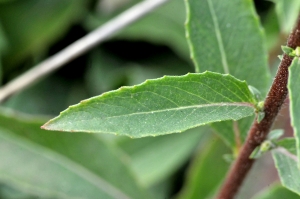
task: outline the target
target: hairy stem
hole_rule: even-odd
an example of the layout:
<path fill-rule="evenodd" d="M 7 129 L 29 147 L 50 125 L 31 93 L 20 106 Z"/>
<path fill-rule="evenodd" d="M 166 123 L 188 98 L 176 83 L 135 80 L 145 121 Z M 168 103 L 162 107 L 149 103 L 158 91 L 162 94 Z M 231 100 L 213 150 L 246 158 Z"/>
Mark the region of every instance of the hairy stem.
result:
<path fill-rule="evenodd" d="M 264 104 L 264 108 L 265 116 L 263 120 L 259 123 L 255 120 L 250 130 L 247 138 L 244 144 L 236 161 L 232 166 L 218 195 L 217 194 L 217 199 L 232 199 L 237 194 L 238 190 L 252 166 L 255 160 L 256 159 L 250 159 L 249 157 L 253 150 L 263 142 L 268 134 L 275 119 L 286 97 L 288 92 L 287 88 L 288 76 L 288 68 L 292 62 L 292 58 L 284 54 L 283 58 L 278 69 L 276 76 L 270 89 Z M 300 17 L 299 15 L 296 26 L 290 35 L 288 41 L 286 45 L 294 49 L 298 46 L 300 46 Z"/>

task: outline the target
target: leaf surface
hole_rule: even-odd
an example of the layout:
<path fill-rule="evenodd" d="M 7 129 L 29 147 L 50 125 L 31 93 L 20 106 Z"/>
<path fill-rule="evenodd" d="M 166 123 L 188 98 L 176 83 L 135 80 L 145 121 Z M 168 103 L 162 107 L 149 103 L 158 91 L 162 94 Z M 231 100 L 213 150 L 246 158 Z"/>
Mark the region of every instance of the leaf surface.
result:
<path fill-rule="evenodd" d="M 288 156 L 286 152 L 283 153 L 279 151 L 275 150 L 274 149 L 272 153 L 275 164 L 275 166 L 279 174 L 280 179 L 283 186 L 296 193 L 300 196 L 300 171 L 297 166 L 296 156 L 293 156 L 293 154 L 289 154 Z"/>
<path fill-rule="evenodd" d="M 300 79 L 300 59 L 296 57 L 295 57 L 292 62 L 290 67 L 289 68 L 288 89 L 290 101 L 290 109 L 291 123 L 293 128 L 296 141 L 297 154 L 298 158 L 298 164 L 300 167 L 300 125 L 299 121 L 300 115 L 300 93 L 299 89 Z"/>
<path fill-rule="evenodd" d="M 166 76 L 162 78 L 154 80 L 148 80 L 144 83 L 137 86 L 129 87 L 123 87 L 118 90 L 106 93 L 100 96 L 85 100 L 78 104 L 70 107 L 55 118 L 46 123 L 42 128 L 50 130 L 77 132 L 85 132 L 110 133 L 135 137 L 153 136 L 172 133 L 179 132 L 198 126 L 218 121 L 227 120 L 237 120 L 252 115 L 254 111 L 255 100 L 249 90 L 246 83 L 236 79 L 229 75 L 223 75 L 216 73 L 207 72 L 200 74 L 188 74 L 184 76 L 174 77 Z"/>
<path fill-rule="evenodd" d="M 229 2 L 214 0 L 205 0 L 201 1 L 195 0 L 187 0 L 187 12 L 188 16 L 186 29 L 187 37 L 189 42 L 192 58 L 195 64 L 196 70 L 198 72 L 205 70 L 222 73 L 228 73 L 240 79 L 245 80 L 251 85 L 261 91 L 264 97 L 268 84 L 269 74 L 267 62 L 267 52 L 265 44 L 263 32 L 260 26 L 258 17 L 255 13 L 253 5 L 251 1 L 241 0 L 234 0 Z"/>
<path fill-rule="evenodd" d="M 267 52 L 264 35 L 257 16 L 252 2 L 247 0 L 234 0 L 229 2 L 216 0 L 186 0 L 187 13 L 186 34 L 190 48 L 191 56 L 195 65 L 196 72 L 206 71 L 205 70 L 222 73 L 228 73 L 239 79 L 248 81 L 246 82 L 261 91 L 263 98 L 266 94 L 270 78 L 267 61 Z M 235 150 L 239 148 L 239 142 L 243 143 L 243 139 L 237 142 L 237 139 L 246 137 L 249 128 L 253 120 L 252 118 L 248 118 L 243 121 L 236 123 L 228 122 L 214 123 L 212 126 L 228 145 Z"/>
<path fill-rule="evenodd" d="M 53 132 L 47 132 L 39 129 L 43 119 L 33 119 L 26 115 L 26 119 L 18 114 L 9 112 L 4 114 L 7 110 L 1 109 L 0 120 L 1 153 L 0 154 L 0 181 L 10 185 L 17 189 L 27 193 L 37 195 L 43 198 L 106 198 L 110 199 L 129 198 L 139 199 L 140 198 L 151 198 L 145 190 L 136 182 L 136 178 L 130 169 L 125 155 L 120 151 L 104 142 L 103 140 L 93 134 L 72 134 Z"/>

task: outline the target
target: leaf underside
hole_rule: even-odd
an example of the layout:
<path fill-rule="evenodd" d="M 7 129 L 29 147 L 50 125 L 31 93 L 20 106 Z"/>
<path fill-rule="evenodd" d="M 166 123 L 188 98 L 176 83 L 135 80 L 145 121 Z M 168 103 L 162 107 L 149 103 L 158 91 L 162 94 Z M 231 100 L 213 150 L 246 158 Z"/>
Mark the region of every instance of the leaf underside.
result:
<path fill-rule="evenodd" d="M 102 95 L 85 100 L 76 105 L 70 107 L 55 118 L 46 123 L 42 128 L 50 130 L 77 132 L 111 133 L 121 135 L 126 135 L 132 137 L 154 136 L 179 132 L 198 126 L 214 122 L 225 120 L 237 120 L 252 115 L 254 111 L 255 100 L 249 90 L 247 84 L 229 75 L 225 75 L 209 72 L 198 74 L 188 74 L 184 76 L 175 77 L 167 76 L 154 80 L 148 80 L 144 83 L 133 87 L 123 87 L 115 91 L 109 92 Z"/>

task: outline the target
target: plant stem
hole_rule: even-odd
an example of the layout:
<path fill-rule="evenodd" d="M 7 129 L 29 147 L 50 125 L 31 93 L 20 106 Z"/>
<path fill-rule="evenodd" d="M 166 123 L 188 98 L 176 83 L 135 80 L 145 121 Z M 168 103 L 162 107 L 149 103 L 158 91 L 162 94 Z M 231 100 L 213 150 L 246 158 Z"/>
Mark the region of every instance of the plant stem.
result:
<path fill-rule="evenodd" d="M 250 159 L 249 157 L 253 150 L 263 142 L 268 134 L 277 115 L 286 97 L 288 92 L 287 88 L 288 76 L 288 68 L 292 62 L 292 58 L 284 54 L 283 58 L 281 62 L 274 80 L 266 99 L 264 105 L 265 118 L 259 123 L 255 120 L 251 128 L 250 128 L 248 136 L 242 148 L 236 161 L 232 166 L 218 195 L 217 194 L 217 199 L 230 199 L 234 198 L 246 176 L 249 171 L 254 163 L 255 159 Z M 300 16 L 299 16 L 295 27 L 293 31 L 290 35 L 288 41 L 286 45 L 294 49 L 298 46 L 300 46 Z"/>

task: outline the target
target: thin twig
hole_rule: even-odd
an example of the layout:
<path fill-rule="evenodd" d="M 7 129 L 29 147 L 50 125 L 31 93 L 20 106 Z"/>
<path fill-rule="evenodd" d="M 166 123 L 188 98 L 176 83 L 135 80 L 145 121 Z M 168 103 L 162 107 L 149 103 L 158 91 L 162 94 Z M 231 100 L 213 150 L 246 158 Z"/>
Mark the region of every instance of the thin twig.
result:
<path fill-rule="evenodd" d="M 0 103 L 13 94 L 27 87 L 43 77 L 49 74 L 60 67 L 78 57 L 105 40 L 109 38 L 114 34 L 130 24 L 134 22 L 164 3 L 169 0 L 146 0 L 129 9 L 124 12 L 115 18 L 106 23 L 99 28 L 93 31 L 84 37 L 71 44 L 61 51 L 37 65 L 31 69 L 5 85 L 0 88 Z"/>
<path fill-rule="evenodd" d="M 253 150 L 263 142 L 269 132 L 274 121 L 286 97 L 288 92 L 287 88 L 288 76 L 288 69 L 293 59 L 285 54 L 281 62 L 275 78 L 271 87 L 268 94 L 264 104 L 264 108 L 265 116 L 263 120 L 259 123 L 255 120 L 250 130 L 247 138 L 244 144 L 236 161 L 231 168 L 219 193 L 217 197 L 219 199 L 232 199 L 236 194 L 238 190 L 252 166 L 255 160 L 256 159 L 250 159 L 249 157 Z M 293 31 L 290 35 L 288 41 L 286 45 L 294 49 L 298 46 L 300 46 L 300 17 L 299 15 L 297 23 Z"/>

